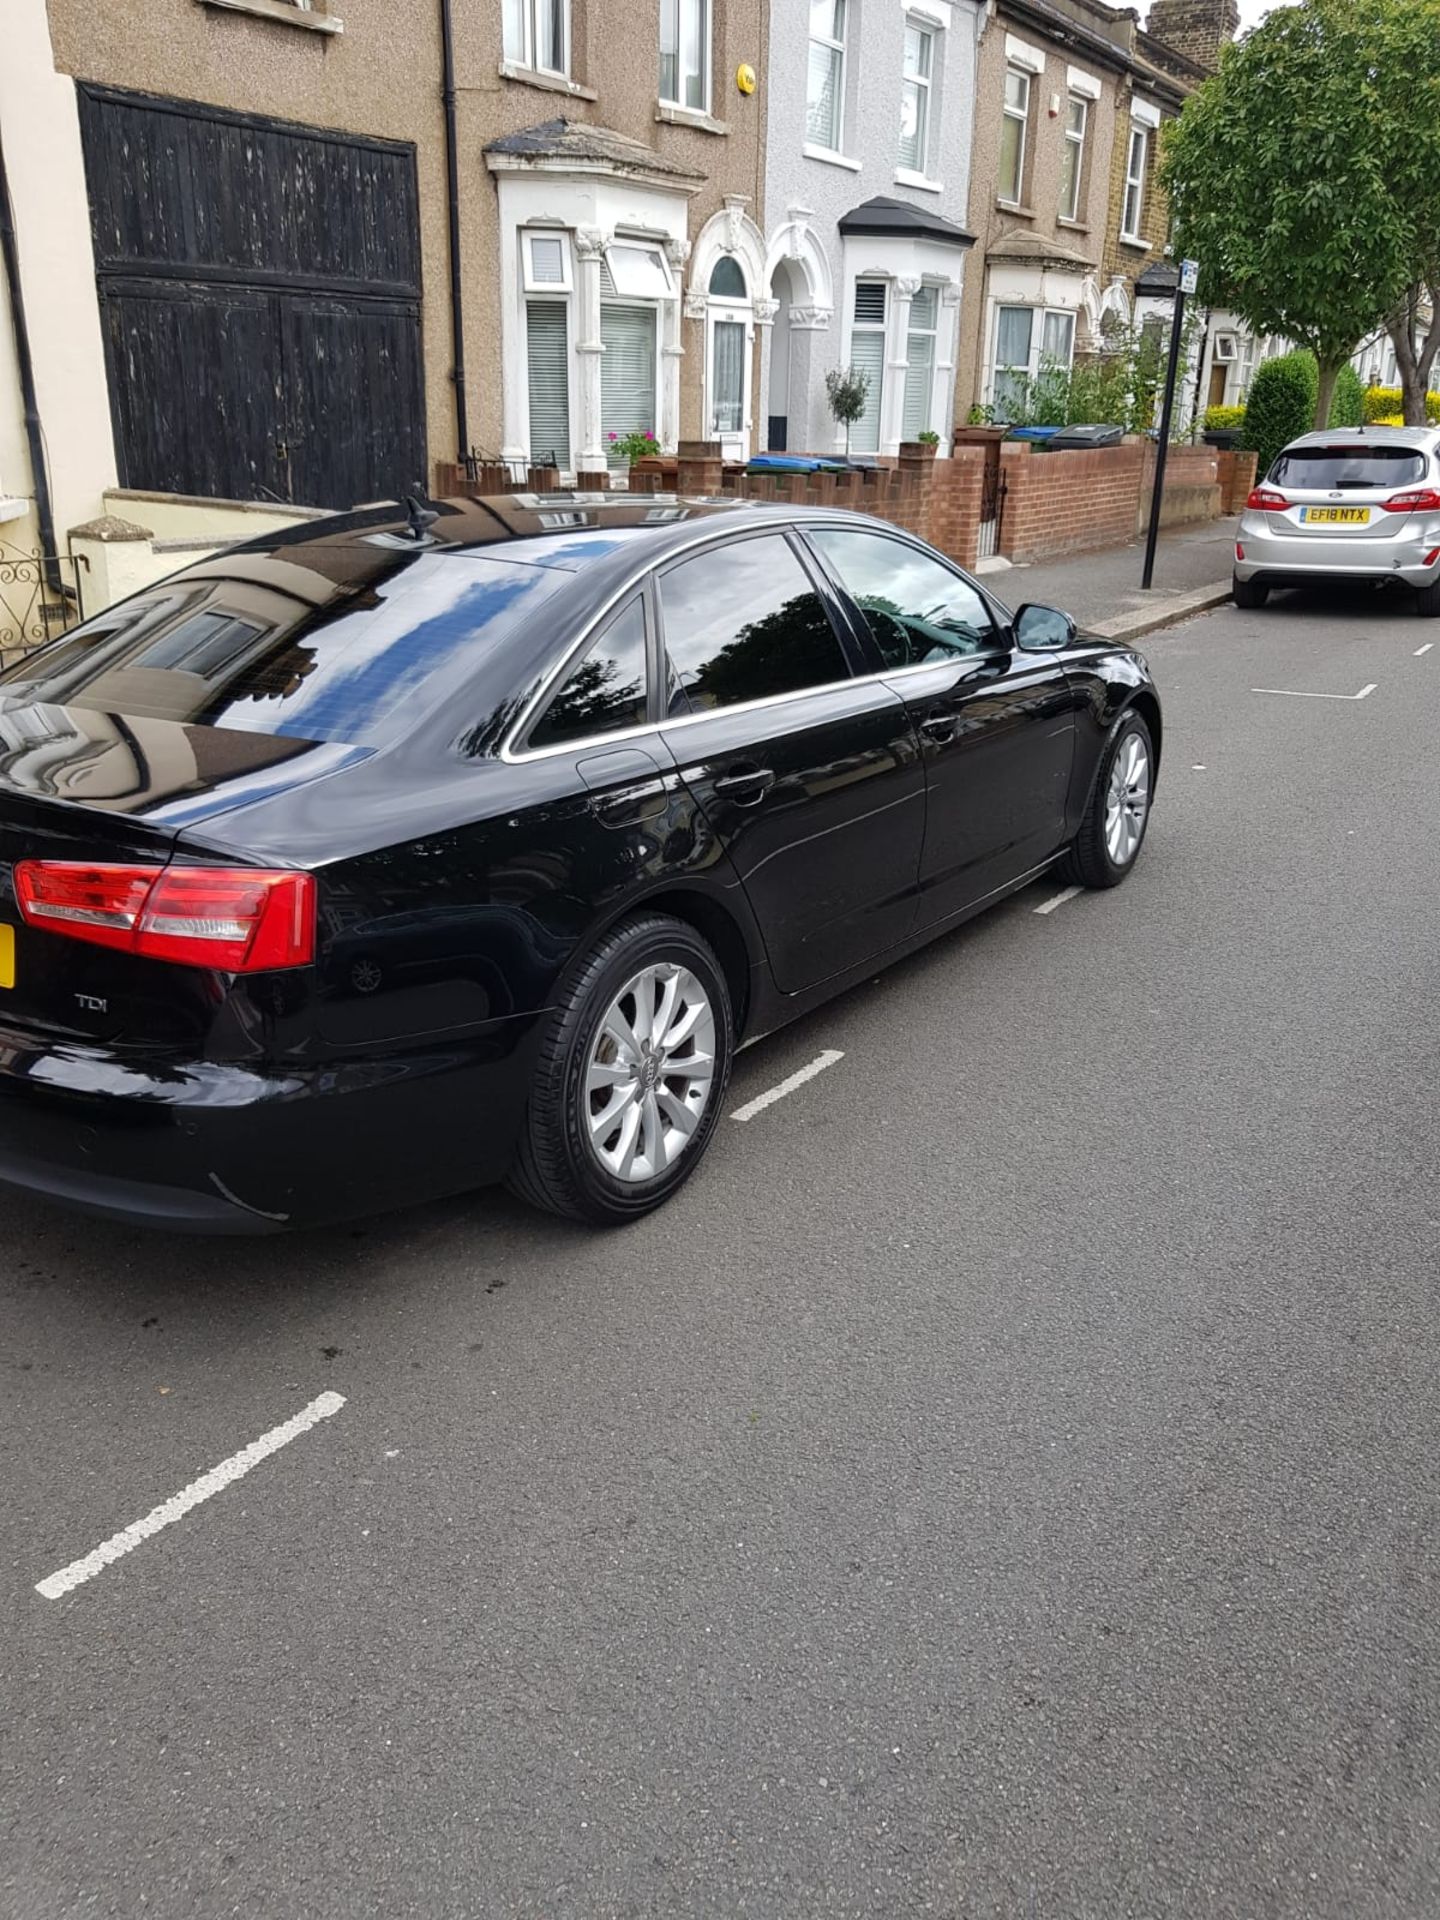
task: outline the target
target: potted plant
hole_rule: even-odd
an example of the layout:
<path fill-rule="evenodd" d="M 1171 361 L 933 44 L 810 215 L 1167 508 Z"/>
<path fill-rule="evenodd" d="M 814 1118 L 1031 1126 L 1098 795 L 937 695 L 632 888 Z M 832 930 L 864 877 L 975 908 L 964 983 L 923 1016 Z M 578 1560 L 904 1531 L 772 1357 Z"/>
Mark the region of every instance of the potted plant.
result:
<path fill-rule="evenodd" d="M 940 443 L 940 435 L 933 430 L 927 429 L 918 433 L 916 437 L 919 443 L 933 450 L 937 450 Z"/>
<path fill-rule="evenodd" d="M 1246 411 L 1244 406 L 1227 406 L 1215 405 L 1207 408 L 1203 418 L 1202 440 L 1205 444 L 1220 449 L 1234 449 L 1240 446 Z"/>
<path fill-rule="evenodd" d="M 622 465 L 629 471 L 653 461 L 658 471 L 661 455 L 660 445 L 652 431 L 636 429 L 622 435 L 612 431 L 608 434 L 607 454 L 612 465 Z"/>
<path fill-rule="evenodd" d="M 847 368 L 833 368 L 826 375 L 826 388 L 830 409 L 836 421 L 844 427 L 846 459 L 850 457 L 850 439 L 852 424 L 863 416 L 870 385 L 869 371 L 851 366 Z"/>
<path fill-rule="evenodd" d="M 994 407 L 975 404 L 969 410 L 965 426 L 955 426 L 952 432 L 952 445 L 983 445 L 998 444 L 1009 432 L 1011 423 L 1007 420 L 996 420 Z"/>

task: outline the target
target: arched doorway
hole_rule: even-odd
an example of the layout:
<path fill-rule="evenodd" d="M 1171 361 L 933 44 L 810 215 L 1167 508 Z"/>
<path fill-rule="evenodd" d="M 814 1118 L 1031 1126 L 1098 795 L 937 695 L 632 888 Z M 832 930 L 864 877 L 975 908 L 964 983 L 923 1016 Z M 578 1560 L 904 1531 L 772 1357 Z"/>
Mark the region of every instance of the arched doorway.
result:
<path fill-rule="evenodd" d="M 792 445 L 791 428 L 792 352 L 794 337 L 791 324 L 792 310 L 799 302 L 800 290 L 796 287 L 794 271 L 787 261 L 783 260 L 775 267 L 770 284 L 770 292 L 777 305 L 771 331 L 767 394 L 767 446 L 770 451 L 784 451 Z M 802 446 L 805 437 L 803 418 L 803 394 L 796 392 L 802 406 L 796 409 L 802 416 L 797 422 L 799 431 L 792 444 Z"/>

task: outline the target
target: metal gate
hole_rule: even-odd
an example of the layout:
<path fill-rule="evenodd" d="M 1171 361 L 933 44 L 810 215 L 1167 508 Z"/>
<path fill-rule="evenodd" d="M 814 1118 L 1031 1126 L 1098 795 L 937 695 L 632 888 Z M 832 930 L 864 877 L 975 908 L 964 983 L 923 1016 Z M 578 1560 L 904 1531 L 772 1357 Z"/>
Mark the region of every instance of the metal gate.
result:
<path fill-rule="evenodd" d="M 83 590 L 84 573 L 88 564 L 82 556 L 31 554 L 0 544 L 0 670 L 16 662 L 24 653 L 63 632 L 84 617 Z"/>
<path fill-rule="evenodd" d="M 424 415 L 417 190 L 414 146 L 349 136 L 182 102 L 81 85 L 79 98 L 113 423 L 122 485 L 149 490 L 338 507 L 394 495 L 428 478 Z"/>
<path fill-rule="evenodd" d="M 983 480 L 978 535 L 977 558 L 993 557 L 999 553 L 1005 500 L 1007 489 L 1003 469 L 999 461 L 997 445 L 994 449 L 994 459 L 987 457 Z"/>

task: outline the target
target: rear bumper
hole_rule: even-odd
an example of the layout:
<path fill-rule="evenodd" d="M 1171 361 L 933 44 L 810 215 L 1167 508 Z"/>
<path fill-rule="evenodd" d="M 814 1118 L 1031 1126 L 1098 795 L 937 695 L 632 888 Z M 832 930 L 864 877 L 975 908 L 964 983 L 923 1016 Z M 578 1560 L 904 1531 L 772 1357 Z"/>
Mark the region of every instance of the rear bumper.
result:
<path fill-rule="evenodd" d="M 494 1182 L 508 1169 L 528 1089 L 534 1019 L 497 1021 L 451 1046 L 410 1056 L 263 1072 L 212 1063 L 147 1068 L 72 1047 L 40 1046 L 0 1027 L 0 1182 L 116 1221 L 201 1234 L 264 1234 L 381 1211 Z"/>
<path fill-rule="evenodd" d="M 1417 588 L 1430 585 L 1440 578 L 1440 559 L 1427 566 L 1425 557 L 1440 547 L 1440 530 L 1428 516 L 1416 527 L 1407 516 L 1391 516 L 1395 526 L 1381 535 L 1327 536 L 1301 533 L 1268 515 L 1247 512 L 1241 520 L 1236 539 L 1245 559 L 1235 558 L 1235 576 L 1245 582 L 1261 578 L 1274 582 L 1304 583 L 1327 579 L 1378 580 L 1393 579 Z"/>

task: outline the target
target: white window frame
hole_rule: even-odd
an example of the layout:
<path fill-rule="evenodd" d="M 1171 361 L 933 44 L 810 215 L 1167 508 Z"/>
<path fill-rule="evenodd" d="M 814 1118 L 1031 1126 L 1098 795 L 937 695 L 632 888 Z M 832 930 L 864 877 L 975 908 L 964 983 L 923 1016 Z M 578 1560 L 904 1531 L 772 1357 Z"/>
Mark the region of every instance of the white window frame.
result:
<path fill-rule="evenodd" d="M 502 56 L 505 64 L 569 79 L 572 44 L 571 21 L 571 0 L 560 0 L 562 41 L 561 64 L 557 66 L 541 65 L 538 59 L 537 9 L 551 4 L 551 0 L 502 0 Z M 519 29 L 518 38 L 514 31 L 517 25 Z"/>
<path fill-rule="evenodd" d="M 1042 306 L 1022 300 L 999 300 L 994 303 L 994 313 L 991 321 L 987 379 L 988 399 L 994 404 L 998 378 L 1002 374 L 1022 374 L 1029 388 L 1039 376 L 1043 361 L 1043 345 L 1047 319 L 1053 316 L 1069 321 L 1069 359 L 1062 364 L 1073 369 L 1078 316 L 1074 308 Z M 1022 310 L 1031 312 L 1032 319 L 1028 360 L 1023 364 L 1011 363 L 1001 366 L 998 361 L 1001 311 Z"/>
<path fill-rule="evenodd" d="M 673 10 L 676 35 L 675 56 L 677 80 L 676 92 L 667 94 L 664 88 L 663 63 L 659 69 L 658 97 L 662 104 L 688 112 L 697 112 L 708 115 L 710 111 L 713 77 L 713 24 L 711 0 L 660 0 L 661 40 L 660 52 L 663 62 L 664 48 L 663 35 L 667 8 Z M 684 85 L 684 77 L 680 70 L 681 50 L 686 37 L 682 27 L 686 14 L 694 14 L 701 66 L 701 97 L 698 104 L 679 97 Z"/>
<path fill-rule="evenodd" d="M 1079 224 L 1083 202 L 1085 151 L 1089 128 L 1089 100 L 1072 89 L 1067 93 L 1065 106 L 1066 118 L 1064 129 L 1065 157 L 1073 150 L 1074 162 L 1073 192 L 1070 207 L 1060 207 L 1060 218 Z M 1080 125 L 1078 134 L 1071 128 L 1069 122 L 1071 111 L 1078 106 L 1080 110 Z M 1062 189 L 1063 193 L 1064 170 L 1062 165 Z"/>
<path fill-rule="evenodd" d="M 929 327 L 916 324 L 915 299 L 910 304 L 905 340 L 906 356 L 906 385 L 909 383 L 912 343 L 917 337 L 930 339 L 930 355 L 928 364 L 929 390 L 926 397 L 924 422 L 917 432 L 935 430 L 936 397 L 935 386 L 940 356 L 940 335 L 944 312 L 942 287 L 936 283 L 922 282 L 921 292 L 928 292 L 933 298 L 933 317 Z M 901 435 L 906 438 L 903 413 L 904 397 L 902 393 Z"/>
<path fill-rule="evenodd" d="M 847 365 L 854 362 L 853 345 L 855 334 L 878 335 L 881 341 L 880 377 L 867 394 L 867 415 L 873 398 L 876 427 L 876 453 L 881 452 L 885 443 L 885 405 L 891 324 L 894 301 L 893 285 L 889 278 L 872 273 L 862 273 L 851 284 L 849 294 L 849 334 Z M 884 295 L 882 316 L 879 322 L 855 318 L 861 284 L 881 286 Z M 837 433 L 837 442 L 843 444 L 844 428 Z M 852 445 L 857 422 L 852 424 L 850 434 Z M 861 448 L 854 451 L 867 452 L 872 450 Z"/>
<path fill-rule="evenodd" d="M 570 295 L 574 289 L 572 259 L 569 235 L 565 231 L 539 229 L 521 234 L 523 288 L 526 293 L 544 297 L 558 298 Z M 559 243 L 561 259 L 561 278 L 557 280 L 541 279 L 535 269 L 533 250 L 536 242 Z"/>
<path fill-rule="evenodd" d="M 1145 179 L 1149 152 L 1150 128 L 1133 118 L 1129 125 L 1122 217 L 1121 238 L 1135 243 L 1144 244 L 1140 224 L 1143 219 Z"/>
<path fill-rule="evenodd" d="M 1003 205 L 1023 205 L 1029 127 L 1034 75 L 1028 68 L 1010 59 L 1005 67 L 1005 82 L 1012 74 L 1024 82 L 1024 110 L 1013 109 L 1002 92 L 1002 125 L 1005 120 L 1015 120 L 1020 127 L 1013 194 L 1007 190 L 1007 182 L 997 181 L 997 197 Z M 1003 140 L 1001 158 L 1003 163 Z"/>
<path fill-rule="evenodd" d="M 841 34 L 838 39 L 807 30 L 805 147 L 813 152 L 828 154 L 843 154 L 847 68 L 847 42 L 851 16 L 850 12 L 851 0 L 829 0 L 832 12 L 837 2 L 842 9 Z M 810 127 L 809 72 L 809 49 L 813 44 L 839 55 L 839 70 L 836 94 L 835 137 L 832 144 L 813 139 Z"/>
<path fill-rule="evenodd" d="M 615 292 L 613 298 L 624 304 L 638 304 L 650 301 L 674 299 L 675 285 L 665 250 L 652 242 L 617 233 L 606 248 L 606 263 Z M 630 270 L 628 263 L 618 257 L 625 252 L 642 253 L 658 268 L 664 291 L 658 291 L 653 287 L 626 286 L 624 282 Z"/>
<path fill-rule="evenodd" d="M 900 157 L 896 163 L 903 171 L 924 176 L 928 172 L 932 94 L 939 43 L 939 32 L 934 22 L 909 12 L 904 18 L 904 29 L 907 36 L 912 31 L 920 35 L 930 51 L 925 73 L 910 73 L 905 66 L 902 51 L 902 116 L 905 90 L 912 87 L 917 89 L 917 120 L 918 158 L 913 164 Z"/>

